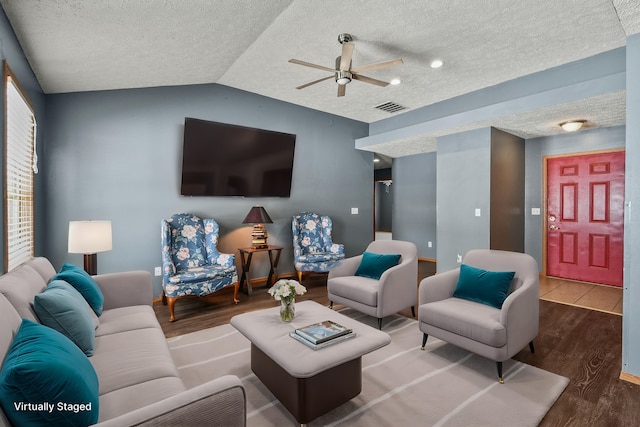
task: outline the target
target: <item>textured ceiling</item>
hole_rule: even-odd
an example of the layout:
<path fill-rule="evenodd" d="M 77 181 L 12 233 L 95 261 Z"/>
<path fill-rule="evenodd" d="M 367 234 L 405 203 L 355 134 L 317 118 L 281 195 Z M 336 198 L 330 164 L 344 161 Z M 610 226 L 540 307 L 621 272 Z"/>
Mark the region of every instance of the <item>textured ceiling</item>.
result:
<path fill-rule="evenodd" d="M 217 83 L 369 123 L 392 116 L 373 107 L 389 100 L 413 109 L 626 45 L 626 36 L 640 32 L 640 4 L 639 0 L 493 0 L 487 3 L 474 0 L 350 0 L 266 0 L 108 0 L 0 0 L 43 90 L 48 94 L 70 92 L 209 83 Z M 624 124 L 624 92 L 501 118 L 464 127 L 494 126 L 524 137 L 542 136 L 557 131 L 558 118 L 569 111 L 589 120 L 593 127 Z M 403 84 L 383 88 L 355 81 L 347 86 L 345 97 L 338 98 L 333 78 L 299 91 L 294 87 L 327 76 L 326 72 L 287 62 L 292 58 L 332 67 L 341 49 L 336 37 L 346 31 L 354 36 L 353 67 L 402 57 L 404 65 L 363 74 L 381 80 L 400 78 Z M 406 141 L 391 141 L 378 151 L 393 157 L 421 152 L 441 134 L 465 129 L 453 128 Z M 428 66 L 433 58 L 443 58 L 445 66 L 434 70 Z"/>

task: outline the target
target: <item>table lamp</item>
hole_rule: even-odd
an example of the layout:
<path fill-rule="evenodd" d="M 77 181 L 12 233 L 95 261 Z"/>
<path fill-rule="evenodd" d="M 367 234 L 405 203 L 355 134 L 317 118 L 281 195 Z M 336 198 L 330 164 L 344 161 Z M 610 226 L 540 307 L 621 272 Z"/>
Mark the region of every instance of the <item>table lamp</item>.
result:
<path fill-rule="evenodd" d="M 69 221 L 68 248 L 68 253 L 80 253 L 84 254 L 84 269 L 88 274 L 93 275 L 97 274 L 97 253 L 112 250 L 112 232 L 111 221 Z"/>
<path fill-rule="evenodd" d="M 245 218 L 242 224 L 254 224 L 254 226 L 251 234 L 252 238 L 252 248 L 264 248 L 268 247 L 267 240 L 268 234 L 264 224 L 273 222 L 266 211 L 262 206 L 253 206 Z"/>

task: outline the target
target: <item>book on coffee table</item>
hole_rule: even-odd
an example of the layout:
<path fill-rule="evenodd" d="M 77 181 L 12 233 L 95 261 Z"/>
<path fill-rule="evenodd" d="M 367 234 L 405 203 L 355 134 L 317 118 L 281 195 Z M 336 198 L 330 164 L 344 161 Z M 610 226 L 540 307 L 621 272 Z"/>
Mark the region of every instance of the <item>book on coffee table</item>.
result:
<path fill-rule="evenodd" d="M 317 345 L 337 338 L 348 334 L 352 332 L 352 330 L 330 320 L 315 323 L 301 328 L 295 329 L 295 333 L 313 344 Z"/>
<path fill-rule="evenodd" d="M 294 331 L 292 331 L 289 335 L 296 340 L 315 350 L 317 350 L 337 343 L 347 339 L 355 337 L 356 333 L 352 331 L 350 333 L 336 337 L 333 339 L 323 342 L 319 344 L 314 344 L 301 336 Z"/>

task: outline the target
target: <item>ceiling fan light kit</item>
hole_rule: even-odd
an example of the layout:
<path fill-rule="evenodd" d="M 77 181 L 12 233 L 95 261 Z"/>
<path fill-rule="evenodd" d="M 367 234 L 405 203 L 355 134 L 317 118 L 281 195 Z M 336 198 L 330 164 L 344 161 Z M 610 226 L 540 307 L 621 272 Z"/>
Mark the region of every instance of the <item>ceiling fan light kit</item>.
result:
<path fill-rule="evenodd" d="M 315 84 L 329 79 L 334 76 L 338 87 L 337 97 L 345 96 L 346 91 L 346 85 L 355 80 L 382 87 L 386 87 L 389 83 L 362 75 L 361 72 L 375 70 L 389 67 L 399 65 L 403 63 L 402 59 L 398 59 L 371 64 L 359 67 L 352 68 L 352 57 L 355 46 L 352 42 L 353 38 L 350 34 L 345 33 L 338 35 L 338 40 L 342 47 L 341 55 L 336 60 L 335 69 L 291 58 L 288 62 L 333 73 L 333 75 L 306 83 L 295 88 L 302 89 Z"/>

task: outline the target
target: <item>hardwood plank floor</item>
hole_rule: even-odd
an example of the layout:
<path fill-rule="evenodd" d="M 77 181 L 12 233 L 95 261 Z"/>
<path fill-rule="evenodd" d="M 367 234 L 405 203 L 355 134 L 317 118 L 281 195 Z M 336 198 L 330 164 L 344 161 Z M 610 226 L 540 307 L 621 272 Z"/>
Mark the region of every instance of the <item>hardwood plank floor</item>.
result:
<path fill-rule="evenodd" d="M 621 371 L 622 316 L 608 313 L 541 300 L 540 305 L 540 330 L 535 342 L 535 353 L 531 354 L 528 348 L 523 349 L 514 359 L 570 378 L 570 384 L 542 421 L 541 426 L 547 427 L 554 426 L 640 426 L 640 386 L 618 379 Z M 254 294 L 250 297 L 241 292 L 239 296 L 241 302 L 237 305 L 232 304 L 232 290 L 224 290 L 213 295 L 206 300 L 192 299 L 179 300 L 176 304 L 176 322 L 169 322 L 168 308 L 159 302 L 154 303 L 155 312 L 167 337 L 178 335 L 228 323 L 231 317 L 244 312 L 272 307 L 276 304 L 267 293 L 267 287 L 254 287 Z M 311 300 L 328 305 L 325 280 L 320 277 L 307 279 L 304 283 L 308 290 L 307 294 L 297 298 L 297 301 Z M 416 349 L 420 344 L 421 334 L 416 329 Z M 400 313 L 410 318 L 410 308 Z"/>

